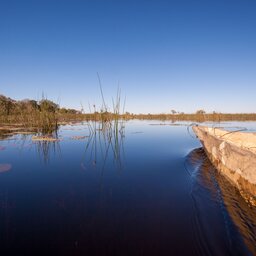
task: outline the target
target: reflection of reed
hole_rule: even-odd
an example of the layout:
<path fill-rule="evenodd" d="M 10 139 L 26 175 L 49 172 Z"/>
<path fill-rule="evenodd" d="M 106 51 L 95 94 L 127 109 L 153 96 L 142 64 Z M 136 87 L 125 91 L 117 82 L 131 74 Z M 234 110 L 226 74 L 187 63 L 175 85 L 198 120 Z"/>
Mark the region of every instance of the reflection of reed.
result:
<path fill-rule="evenodd" d="M 36 145 L 37 152 L 39 156 L 43 161 L 45 164 L 49 163 L 51 155 L 52 156 L 58 155 L 61 156 L 61 149 L 60 145 L 59 140 L 55 140 L 57 141 L 38 141 L 34 142 Z M 54 138 L 58 138 L 58 134 L 56 130 L 54 133 L 50 135 L 54 137 Z"/>
<path fill-rule="evenodd" d="M 90 134 L 85 148 L 85 152 L 82 161 L 82 166 L 86 169 L 86 162 L 95 166 L 100 163 L 101 165 L 101 169 L 104 170 L 107 161 L 112 155 L 114 162 L 119 170 L 123 169 L 122 168 L 122 161 L 124 157 L 124 141 L 125 127 L 123 122 L 118 122 L 112 121 L 111 124 L 108 120 L 107 124 L 102 124 L 102 122 L 95 122 L 97 121 L 89 123 L 90 130 Z"/>
<path fill-rule="evenodd" d="M 253 206 L 247 204 L 240 194 L 236 187 L 232 186 L 229 181 L 225 180 L 227 179 L 213 167 L 202 148 L 192 151 L 188 156 L 186 165 L 191 166 L 185 169 L 189 170 L 191 168 L 192 170 L 196 170 L 196 181 L 211 191 L 216 200 L 220 205 L 222 212 L 227 212 L 230 217 L 242 236 L 244 242 L 252 254 L 252 255 L 256 255 L 256 246 L 255 248 L 256 240 L 256 207 L 251 207 Z M 190 170 L 189 173 L 195 176 Z M 224 216 L 226 220 L 227 222 L 227 217 Z M 231 240 L 231 234 L 229 234 L 230 238 Z"/>
<path fill-rule="evenodd" d="M 11 135 L 13 134 L 8 134 L 7 131 L 0 131 L 0 140 L 5 140 L 13 136 Z"/>

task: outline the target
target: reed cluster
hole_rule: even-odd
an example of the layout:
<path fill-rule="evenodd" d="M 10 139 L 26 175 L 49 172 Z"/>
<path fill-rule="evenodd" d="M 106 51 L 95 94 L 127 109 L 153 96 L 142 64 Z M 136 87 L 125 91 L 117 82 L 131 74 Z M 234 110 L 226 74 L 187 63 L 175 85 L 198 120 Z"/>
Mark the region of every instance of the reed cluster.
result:
<path fill-rule="evenodd" d="M 97 109 L 95 105 L 93 105 L 93 113 L 83 115 L 87 117 L 87 122 L 89 129 L 89 138 L 87 142 L 85 152 L 90 152 L 90 159 L 96 166 L 97 158 L 101 157 L 103 163 L 102 170 L 103 170 L 108 157 L 113 154 L 114 158 L 114 161 L 118 164 L 118 168 L 121 169 L 121 162 L 123 150 L 123 140 L 125 136 L 125 123 L 126 119 L 124 118 L 125 100 L 122 105 L 121 98 L 121 91 L 119 87 L 115 98 L 112 98 L 112 109 L 108 106 L 105 100 L 101 84 L 100 78 L 98 75 L 100 87 L 101 99 L 102 104 L 99 111 Z"/>

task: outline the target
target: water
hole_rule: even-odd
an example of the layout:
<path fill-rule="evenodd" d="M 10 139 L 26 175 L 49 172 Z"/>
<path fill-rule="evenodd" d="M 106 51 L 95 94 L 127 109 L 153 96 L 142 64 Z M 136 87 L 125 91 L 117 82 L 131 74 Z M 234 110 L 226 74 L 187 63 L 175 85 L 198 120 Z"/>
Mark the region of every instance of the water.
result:
<path fill-rule="evenodd" d="M 229 184 L 210 164 L 203 151 L 199 142 L 183 122 L 179 125 L 172 125 L 168 122 L 150 121 L 131 121 L 125 124 L 125 131 L 117 139 L 104 137 L 100 131 L 94 136 L 78 140 L 71 139 L 75 136 L 89 136 L 89 130 L 86 124 L 69 125 L 61 127 L 59 134 L 61 142 L 31 142 L 31 135 L 16 135 L 0 140 L 0 255 L 178 255 L 256 255 L 256 209 L 247 205 L 236 189 Z M 234 129 L 238 127 L 246 127 L 251 131 L 255 131 L 256 123 L 225 123 L 219 125 Z"/>

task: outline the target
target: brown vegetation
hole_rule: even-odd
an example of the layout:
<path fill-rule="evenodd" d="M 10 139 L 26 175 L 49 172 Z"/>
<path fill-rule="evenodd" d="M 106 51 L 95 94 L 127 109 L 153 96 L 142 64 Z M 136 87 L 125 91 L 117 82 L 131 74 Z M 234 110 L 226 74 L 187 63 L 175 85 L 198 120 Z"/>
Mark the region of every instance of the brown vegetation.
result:
<path fill-rule="evenodd" d="M 0 118 L 1 130 L 20 130 L 24 129 L 31 130 L 35 130 L 41 133 L 47 133 L 56 130 L 58 126 L 58 122 L 65 120 L 70 120 L 74 118 L 79 112 L 75 110 L 71 109 L 60 108 L 57 104 L 47 99 L 43 99 L 39 101 L 32 100 L 28 100 L 16 101 L 10 98 L 0 95 Z"/>
<path fill-rule="evenodd" d="M 113 100 L 113 110 L 111 113 L 106 105 L 101 89 L 101 92 L 103 105 L 99 112 L 94 105 L 93 108 L 93 112 L 84 114 L 80 111 L 72 109 L 60 108 L 59 105 L 47 99 L 43 98 L 39 101 L 31 100 L 27 100 L 17 101 L 7 97 L 0 95 L 0 129 L 2 130 L 35 131 L 44 134 L 54 131 L 58 128 L 58 125 L 66 122 L 77 121 L 97 121 L 101 122 L 101 129 L 107 128 L 113 121 L 115 125 L 121 120 L 141 119 L 144 120 L 157 120 L 184 121 L 200 122 L 211 121 L 217 122 L 226 121 L 256 121 L 256 113 L 228 114 L 214 112 L 210 113 L 207 113 L 203 110 L 199 110 L 194 113 L 189 114 L 172 110 L 170 114 L 133 114 L 126 112 L 121 113 L 120 95 L 120 91 L 118 91 L 115 103 Z"/>
<path fill-rule="evenodd" d="M 167 121 L 167 120 L 175 122 L 176 121 L 184 121 L 201 122 L 214 121 L 212 122 L 233 121 L 256 121 L 256 113 L 237 113 L 233 114 L 225 113 L 216 113 L 218 112 L 207 113 L 202 110 L 200 110 L 195 113 L 186 113 L 164 114 L 129 114 L 122 115 L 123 118 L 127 120 L 131 119 L 152 120 L 160 120 Z"/>
<path fill-rule="evenodd" d="M 59 139 L 51 136 L 32 136 L 32 141 L 59 141 Z"/>

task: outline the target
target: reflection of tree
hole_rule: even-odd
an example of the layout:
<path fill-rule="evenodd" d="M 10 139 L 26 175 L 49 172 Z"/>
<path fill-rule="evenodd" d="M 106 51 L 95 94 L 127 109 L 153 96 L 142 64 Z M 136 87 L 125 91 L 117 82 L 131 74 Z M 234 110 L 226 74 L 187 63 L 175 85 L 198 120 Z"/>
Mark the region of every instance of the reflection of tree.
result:
<path fill-rule="evenodd" d="M 228 227 L 228 223 L 229 216 L 242 236 L 243 240 L 250 251 L 252 255 L 256 255 L 256 246 L 255 248 L 256 240 L 256 207 L 253 207 L 247 204 L 240 194 L 236 187 L 235 187 L 220 173 L 215 169 L 207 157 L 203 149 L 199 148 L 194 150 L 190 152 L 186 159 L 185 166 L 194 181 L 192 183 L 198 182 L 198 183 L 211 191 L 215 196 L 217 201 L 220 205 L 221 210 L 223 217 Z M 193 198 L 193 193 L 196 193 L 197 187 L 194 191 L 192 187 L 191 193 Z M 230 235 L 230 240 L 232 240 L 232 233 L 228 235 Z"/>
<path fill-rule="evenodd" d="M 11 134 L 8 130 L 0 130 L 0 140 L 5 140 L 13 136 L 13 134 Z M 9 132 L 9 134 L 7 133 Z"/>

